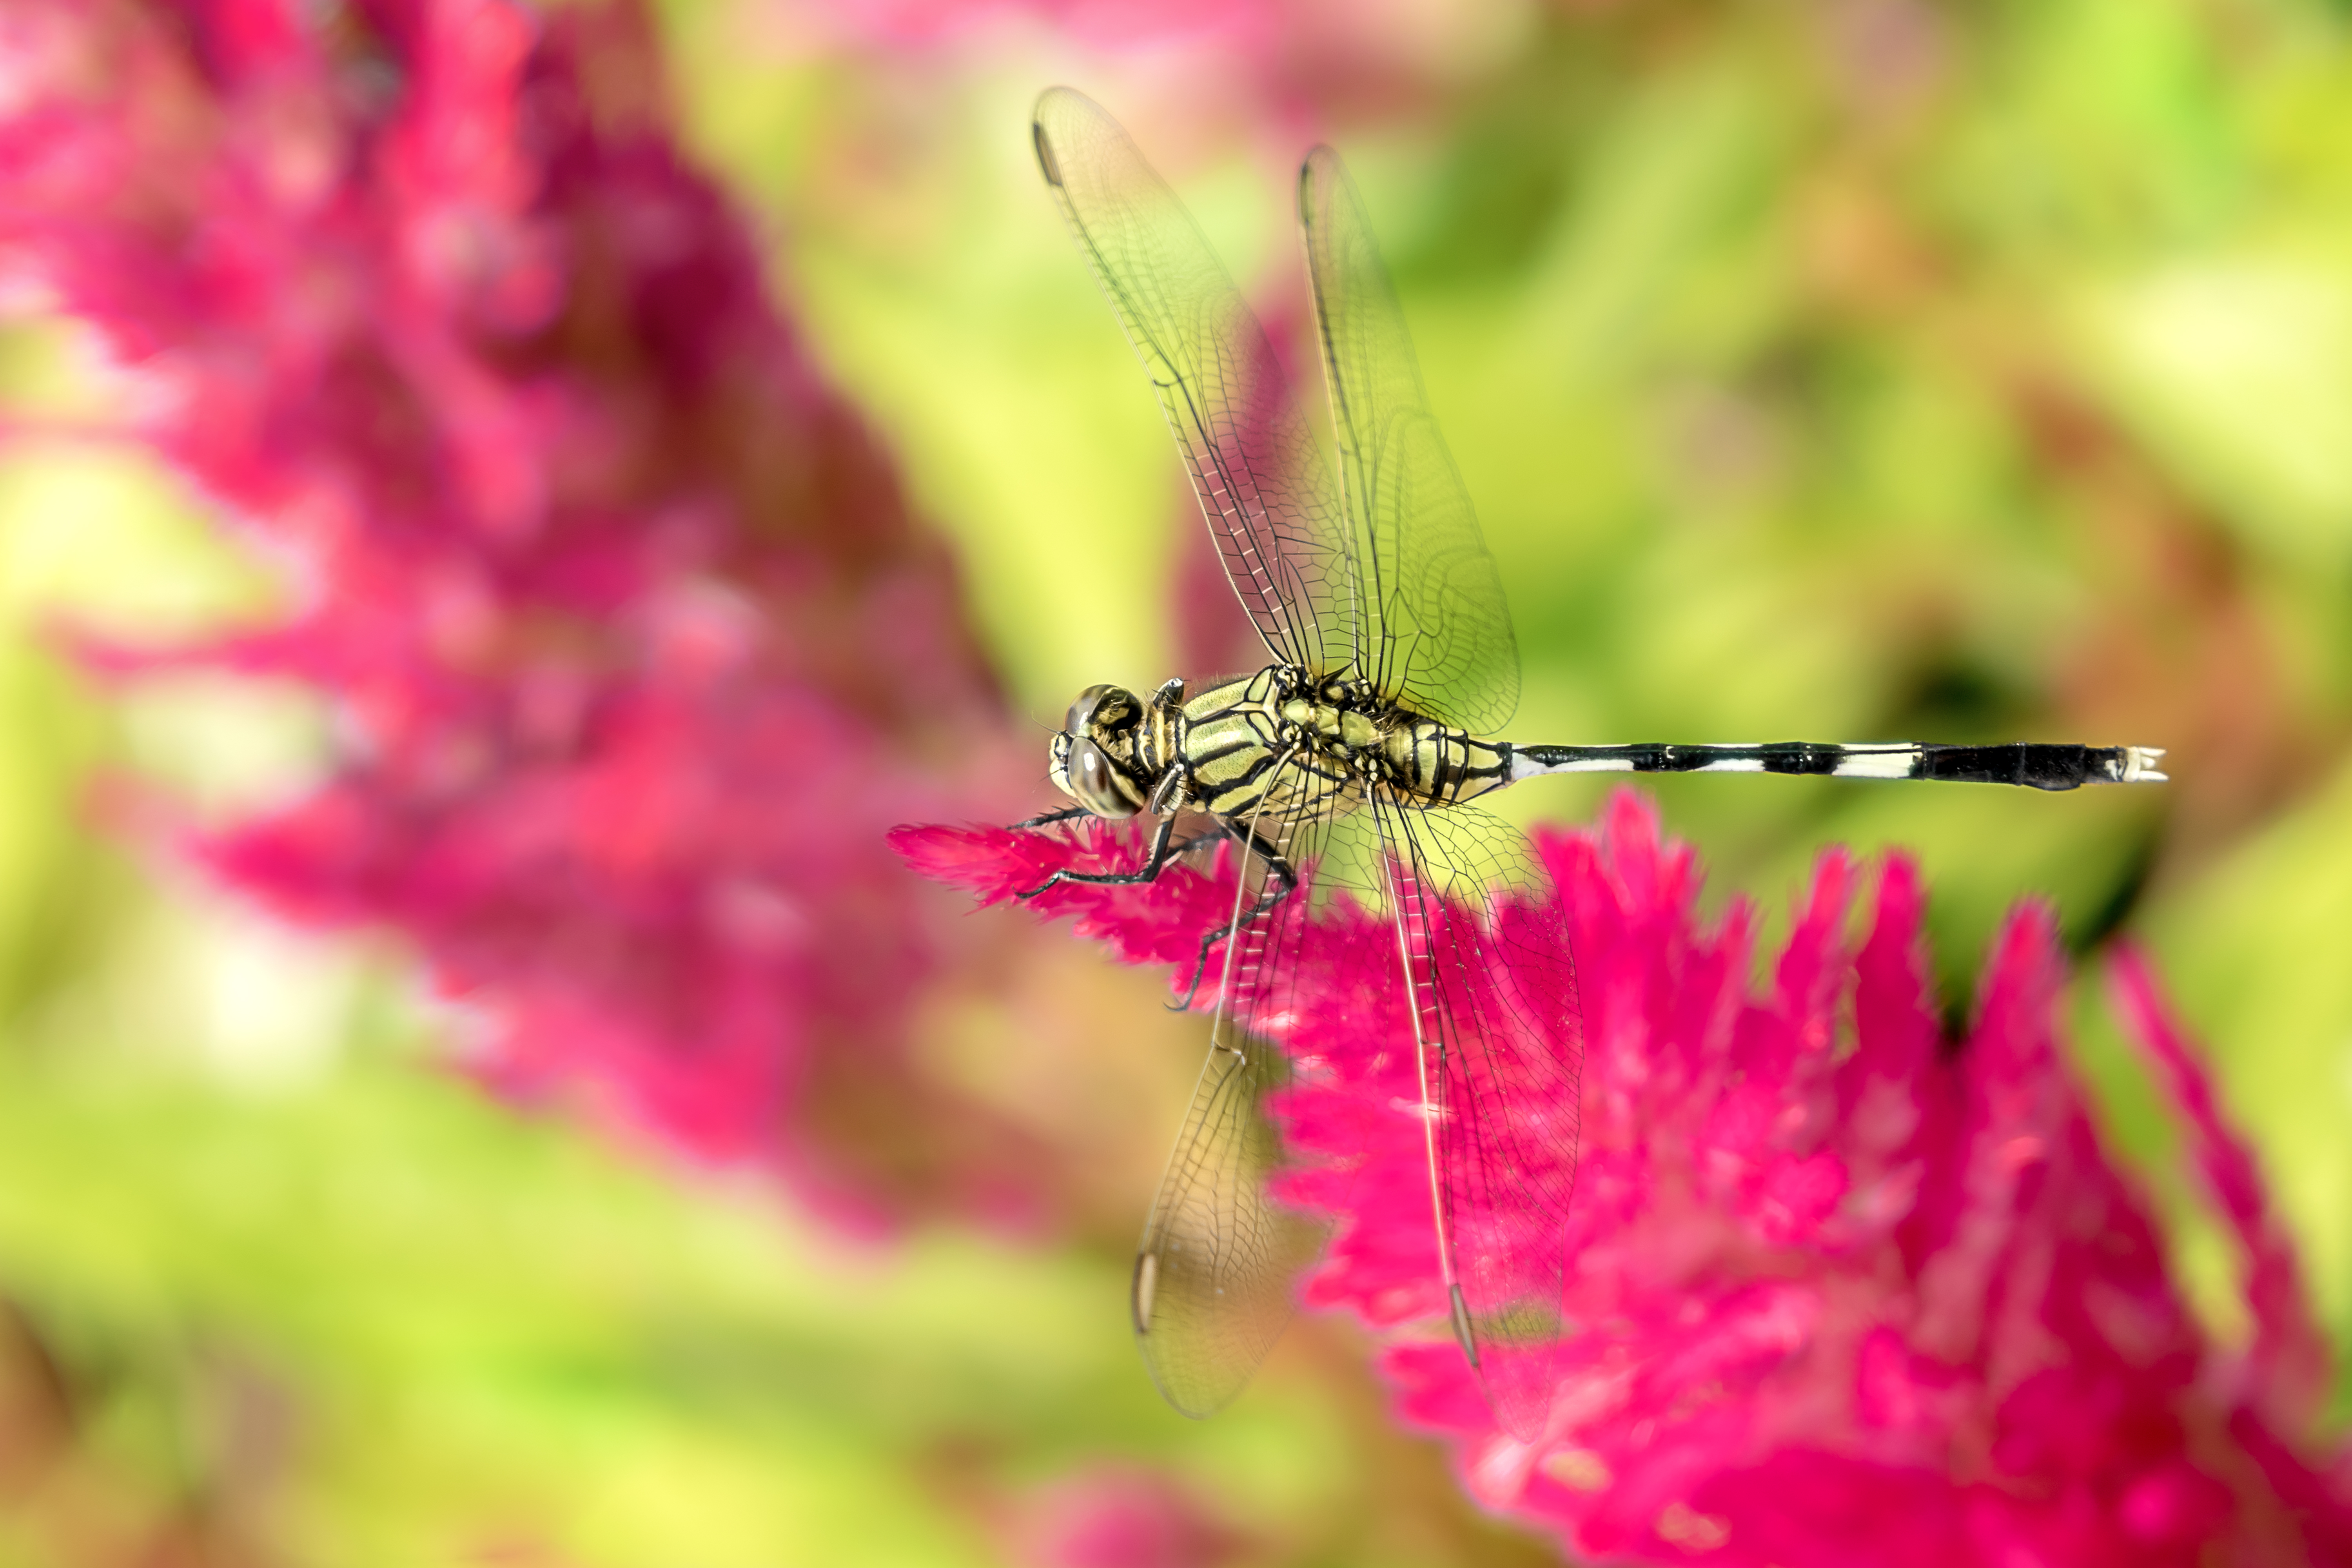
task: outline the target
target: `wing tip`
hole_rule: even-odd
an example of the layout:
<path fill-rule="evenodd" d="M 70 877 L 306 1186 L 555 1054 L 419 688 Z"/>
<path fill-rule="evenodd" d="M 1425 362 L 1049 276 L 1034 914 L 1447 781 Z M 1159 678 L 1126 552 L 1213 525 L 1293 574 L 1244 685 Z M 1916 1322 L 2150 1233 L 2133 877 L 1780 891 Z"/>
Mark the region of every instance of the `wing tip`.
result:
<path fill-rule="evenodd" d="M 1458 1282 L 1449 1284 L 1452 1327 L 1458 1343 L 1474 1373 L 1483 1376 L 1483 1369 L 1464 1294 Z"/>
<path fill-rule="evenodd" d="M 1064 181 L 1046 129 L 1042 121 L 1033 121 L 1033 141 L 1035 154 L 1043 175 L 1048 184 L 1058 189 L 1064 187 Z"/>
<path fill-rule="evenodd" d="M 1042 91 L 1034 105 L 1032 118 L 1033 145 L 1043 174 L 1048 184 L 1060 189 L 1065 184 L 1046 121 L 1058 105 L 1073 102 L 1092 108 L 1091 102 L 1075 89 L 1064 85 L 1054 85 Z"/>
<path fill-rule="evenodd" d="M 1133 1331 L 1139 1340 L 1148 1340 L 1151 1331 L 1158 1275 L 1158 1255 L 1153 1249 L 1139 1250 L 1130 1283 L 1130 1313 Z"/>
<path fill-rule="evenodd" d="M 1301 161 L 1297 186 L 1298 216 L 1302 225 L 1313 226 L 1314 218 L 1315 195 L 1318 183 L 1328 184 L 1328 172 L 1341 166 L 1337 153 L 1329 144 L 1319 142 L 1309 149 Z"/>

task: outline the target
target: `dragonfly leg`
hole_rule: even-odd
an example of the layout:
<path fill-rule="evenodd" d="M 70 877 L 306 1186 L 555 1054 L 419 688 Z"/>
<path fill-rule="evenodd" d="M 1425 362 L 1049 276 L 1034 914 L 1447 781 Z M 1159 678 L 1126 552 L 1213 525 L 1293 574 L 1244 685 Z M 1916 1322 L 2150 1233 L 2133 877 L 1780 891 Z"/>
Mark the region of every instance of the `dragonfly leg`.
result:
<path fill-rule="evenodd" d="M 1175 819 L 1172 816 L 1161 818 L 1156 830 L 1144 865 L 1135 871 L 1121 873 L 1084 873 L 1062 869 L 1055 871 L 1045 881 L 1015 896 L 1023 900 L 1033 898 L 1063 882 L 1104 886 L 1131 886 L 1155 882 L 1173 856 L 1191 847 L 1194 841 L 1171 842 Z"/>
<path fill-rule="evenodd" d="M 1154 788 L 1146 808 L 1156 815 L 1172 815 L 1184 795 L 1185 774 L 1182 767 L 1171 767 Z"/>
<path fill-rule="evenodd" d="M 1013 829 L 1024 829 L 1049 826 L 1085 817 L 1090 814 L 1084 805 L 1074 805 L 1047 812 L 1011 825 Z"/>
<path fill-rule="evenodd" d="M 1297 889 L 1297 875 L 1281 853 L 1253 830 L 1244 828 L 1221 817 L 1217 820 L 1224 834 L 1259 856 L 1267 868 L 1268 880 L 1251 907 L 1229 924 L 1208 932 L 1202 940 L 1196 961 L 1195 973 L 1181 999 L 1168 1004 L 1169 1011 L 1189 1011 L 1203 980 L 1210 952 L 1217 943 L 1229 938 L 1271 910 Z"/>

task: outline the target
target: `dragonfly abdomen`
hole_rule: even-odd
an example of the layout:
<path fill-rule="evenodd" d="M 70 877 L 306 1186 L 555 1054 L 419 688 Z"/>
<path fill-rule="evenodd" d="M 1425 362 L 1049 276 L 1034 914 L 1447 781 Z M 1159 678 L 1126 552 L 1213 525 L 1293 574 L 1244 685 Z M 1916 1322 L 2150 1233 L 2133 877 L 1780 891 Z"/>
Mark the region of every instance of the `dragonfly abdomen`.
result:
<path fill-rule="evenodd" d="M 1392 792 L 1416 803 L 1442 805 L 1466 800 L 1511 782 L 1510 765 L 1511 749 L 1507 743 L 1481 741 L 1462 730 L 1426 720 L 1411 720 L 1390 731 L 1382 747 L 1385 782 Z"/>
<path fill-rule="evenodd" d="M 1546 773 L 1588 772 L 1675 773 L 1680 772 L 1764 773 L 1834 777 L 2004 784 L 2050 790 L 2070 790 L 2087 784 L 2164 782 L 2160 748 L 2022 742 L 1986 745 L 1924 743 L 1840 743 L 1791 742 L 1757 744 L 1643 744 L 1589 746 L 1507 746 L 1507 782 Z"/>

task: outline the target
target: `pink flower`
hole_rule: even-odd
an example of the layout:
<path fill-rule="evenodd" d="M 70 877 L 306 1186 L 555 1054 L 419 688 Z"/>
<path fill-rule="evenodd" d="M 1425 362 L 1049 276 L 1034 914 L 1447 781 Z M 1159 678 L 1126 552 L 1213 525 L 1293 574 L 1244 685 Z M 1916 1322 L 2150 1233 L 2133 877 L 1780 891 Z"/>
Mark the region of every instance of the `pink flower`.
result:
<path fill-rule="evenodd" d="M 1576 962 L 1587 1046 L 1564 1338 L 1544 1436 L 1530 1445 L 1502 1434 L 1445 1328 L 1394 942 L 1343 908 L 1310 932 L 1290 1048 L 1319 1064 L 1276 1111 L 1295 1149 L 1327 1162 L 1286 1179 L 1289 1200 L 1335 1211 L 1341 1229 L 1305 1290 L 1310 1306 L 1351 1310 L 1380 1337 L 1400 1416 L 1448 1440 L 1472 1495 L 1594 1559 L 1742 1565 L 2352 1563 L 2352 1505 L 2308 1430 L 2326 1359 L 2246 1152 L 2220 1123 L 2205 1080 L 2131 955 L 2116 969 L 2121 1005 L 2181 1109 L 2194 1154 L 2247 1247 L 2255 1344 L 2240 1356 L 2208 1342 L 2169 1278 L 2146 1200 L 2102 1153 L 2054 1032 L 2062 966 L 2048 914 L 2025 907 L 1997 940 L 1968 1039 L 1943 1040 L 1925 980 L 1917 873 L 1899 858 L 1883 870 L 1868 935 L 1856 950 L 1844 936 L 1858 876 L 1843 854 L 1825 856 L 1761 995 L 1751 987 L 1755 915 L 1738 903 L 1711 928 L 1697 919 L 1698 870 L 1686 846 L 1661 842 L 1651 807 L 1620 795 L 1599 833 L 1538 837 Z M 1057 888 L 1036 901 L 1135 963 L 1167 963 L 1188 979 L 1192 944 L 1231 903 L 1230 869 L 1177 869 L 1153 889 Z M 1132 833 L 1094 826 L 1075 836 L 910 828 L 897 842 L 917 866 L 997 902 L 1060 865 L 1112 866 L 1135 854 Z"/>
<path fill-rule="evenodd" d="M 1255 144 L 1271 164 L 1295 174 L 1297 154 L 1339 119 L 1392 118 L 1431 109 L 1492 71 L 1498 22 L 1516 14 L 1509 5 L 1456 5 L 1440 9 L 1334 5 L 1317 0 L 759 0 L 757 33 L 799 50 L 862 58 L 871 64 L 925 71 L 938 61 L 986 54 L 992 44 L 1044 50 L 1089 91 L 1111 93 L 1130 126 L 1164 119 L 1169 136 L 1143 138 L 1158 146 Z"/>
<path fill-rule="evenodd" d="M 1011 1559 L 1040 1568 L 1202 1568 L 1232 1559 L 1244 1542 L 1166 1474 L 1132 1465 L 1097 1465 L 1063 1478 L 1032 1497 L 1015 1532 Z"/>
<path fill-rule="evenodd" d="M 354 9 L 275 0 L 22 0 L 0 22 L 9 89 L 0 114 L 0 268 L 94 325 L 126 369 L 136 431 L 289 570 L 294 604 L 279 622 L 192 648 L 99 650 L 117 668 L 206 664 L 299 681 L 332 698 L 347 739 L 326 781 L 302 799 L 189 840 L 228 883 L 299 919 L 397 929 L 488 1023 L 478 1069 L 514 1093 L 582 1096 L 702 1157 L 769 1159 L 816 1191 L 863 1203 L 976 1193 L 1013 1170 L 1008 1151 L 950 1173 L 828 1127 L 890 1105 L 908 1144 L 928 1148 L 898 1054 L 909 1006 L 941 958 L 919 889 L 889 858 L 881 829 L 912 814 L 992 808 L 1002 715 L 939 544 L 913 523 L 887 462 L 768 300 L 751 231 L 672 142 L 646 29 L 626 6 L 567 7 L 545 18 L 501 0 L 394 0 Z"/>
<path fill-rule="evenodd" d="M 831 25 L 879 42 L 905 47 L 940 43 L 1010 23 L 1041 22 L 1087 46 L 1111 49 L 1192 41 L 1265 49 L 1277 37 L 1285 6 L 1276 0 L 850 0 L 831 8 Z"/>

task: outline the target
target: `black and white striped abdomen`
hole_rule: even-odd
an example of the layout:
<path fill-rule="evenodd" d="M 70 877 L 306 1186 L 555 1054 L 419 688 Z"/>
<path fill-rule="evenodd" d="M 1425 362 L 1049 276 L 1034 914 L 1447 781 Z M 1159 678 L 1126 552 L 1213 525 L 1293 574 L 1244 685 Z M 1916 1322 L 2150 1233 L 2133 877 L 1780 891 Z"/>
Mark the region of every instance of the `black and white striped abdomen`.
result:
<path fill-rule="evenodd" d="M 2164 783 L 2161 748 L 2028 742 L 1975 745 L 1901 742 L 1839 743 L 1790 742 L 1756 744 L 1643 744 L 1603 746 L 1507 746 L 1506 783 L 1547 773 L 1591 772 L 1668 773 L 1759 773 L 1869 779 L 1990 783 L 2055 790 L 2069 790 L 2090 783 Z"/>

